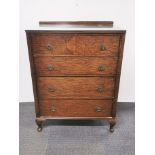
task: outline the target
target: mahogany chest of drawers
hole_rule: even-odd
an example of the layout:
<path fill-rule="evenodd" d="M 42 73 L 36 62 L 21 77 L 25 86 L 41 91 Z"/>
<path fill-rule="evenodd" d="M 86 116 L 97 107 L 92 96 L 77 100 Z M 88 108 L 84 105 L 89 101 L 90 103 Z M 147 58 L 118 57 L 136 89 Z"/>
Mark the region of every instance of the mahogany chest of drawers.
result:
<path fill-rule="evenodd" d="M 42 122 L 48 119 L 84 119 L 86 120 L 91 119 L 95 120 L 97 119 L 110 121 L 110 131 L 113 132 L 113 128 L 116 122 L 116 107 L 118 94 L 122 60 L 123 54 L 123 49 L 125 37 L 125 30 L 106 30 L 102 29 L 102 30 L 55 30 L 26 30 L 30 62 L 34 96 L 35 100 L 36 120 L 38 127 L 38 131 L 42 131 Z"/>

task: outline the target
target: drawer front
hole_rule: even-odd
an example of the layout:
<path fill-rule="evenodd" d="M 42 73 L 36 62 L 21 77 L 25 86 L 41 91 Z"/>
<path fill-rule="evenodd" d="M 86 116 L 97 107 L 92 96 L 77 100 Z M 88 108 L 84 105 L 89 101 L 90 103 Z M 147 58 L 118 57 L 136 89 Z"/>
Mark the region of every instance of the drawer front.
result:
<path fill-rule="evenodd" d="M 120 37 L 119 35 L 78 35 L 78 36 L 76 40 L 77 45 L 78 45 L 76 50 L 79 51 L 80 51 L 86 55 L 87 56 L 118 56 L 119 43 Z"/>
<path fill-rule="evenodd" d="M 46 116 L 64 117 L 109 117 L 111 116 L 112 102 L 111 100 L 41 100 L 39 103 L 40 113 L 41 115 Z"/>
<path fill-rule="evenodd" d="M 74 34 L 42 34 L 40 35 L 33 35 L 32 38 L 32 46 L 33 52 L 34 54 L 51 55 L 81 55 L 80 51 L 78 52 L 76 52 L 76 38 Z"/>
<path fill-rule="evenodd" d="M 114 78 L 110 77 L 88 77 L 90 78 L 84 77 L 39 77 L 38 80 L 38 89 L 39 97 L 43 99 L 56 98 L 90 98 L 94 99 L 99 98 L 109 98 L 113 97 L 114 93 Z"/>
<path fill-rule="evenodd" d="M 51 76 L 70 75 L 102 75 L 106 74 L 111 75 L 116 74 L 117 58 L 107 57 L 103 58 L 95 57 L 36 57 L 35 60 L 36 71 L 37 75 L 42 76 Z"/>
<path fill-rule="evenodd" d="M 34 54 L 51 55 L 71 55 L 76 56 L 80 55 L 91 56 L 118 56 L 118 52 L 120 36 L 118 35 L 109 35 L 99 34 L 93 35 L 87 34 L 89 35 L 83 34 L 43 34 L 39 35 L 33 35 L 32 38 L 32 49 Z"/>

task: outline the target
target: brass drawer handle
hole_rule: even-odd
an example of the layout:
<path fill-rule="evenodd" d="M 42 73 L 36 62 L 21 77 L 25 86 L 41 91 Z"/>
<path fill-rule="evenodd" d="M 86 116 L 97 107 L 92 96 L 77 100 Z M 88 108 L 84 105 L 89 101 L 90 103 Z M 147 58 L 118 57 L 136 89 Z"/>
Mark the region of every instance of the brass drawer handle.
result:
<path fill-rule="evenodd" d="M 50 110 L 51 112 L 55 112 L 56 111 L 56 107 L 54 106 L 52 106 Z"/>
<path fill-rule="evenodd" d="M 53 71 L 54 70 L 54 66 L 50 65 L 47 66 L 49 67 L 47 67 L 49 71 Z"/>
<path fill-rule="evenodd" d="M 100 71 L 104 71 L 105 67 L 103 64 L 101 65 L 99 65 L 98 70 Z"/>
<path fill-rule="evenodd" d="M 100 51 L 105 51 L 106 49 L 106 48 L 103 43 L 100 45 Z"/>
<path fill-rule="evenodd" d="M 49 87 L 48 90 L 50 92 L 55 92 L 57 90 L 53 87 Z"/>
<path fill-rule="evenodd" d="M 102 111 L 101 107 L 96 107 L 96 112 L 101 112 Z"/>
<path fill-rule="evenodd" d="M 46 46 L 47 50 L 52 50 L 52 45 L 49 44 Z"/>
<path fill-rule="evenodd" d="M 97 88 L 96 91 L 101 93 L 102 92 L 104 91 L 104 88 L 101 86 Z"/>

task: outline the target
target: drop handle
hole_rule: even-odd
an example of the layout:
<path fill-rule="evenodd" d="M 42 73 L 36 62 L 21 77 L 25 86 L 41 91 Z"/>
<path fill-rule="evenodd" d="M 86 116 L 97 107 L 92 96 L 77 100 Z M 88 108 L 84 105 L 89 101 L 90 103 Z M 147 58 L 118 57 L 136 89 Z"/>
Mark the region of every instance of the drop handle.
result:
<path fill-rule="evenodd" d="M 102 43 L 100 46 L 100 51 L 105 51 L 106 49 L 105 45 Z"/>
<path fill-rule="evenodd" d="M 54 106 L 52 106 L 50 110 L 51 112 L 55 112 L 56 111 L 56 107 Z"/>
<path fill-rule="evenodd" d="M 57 90 L 53 87 L 48 87 L 48 91 L 51 92 L 55 92 Z"/>
<path fill-rule="evenodd" d="M 50 65 L 47 66 L 48 71 L 53 71 L 54 70 L 54 66 Z"/>
<path fill-rule="evenodd" d="M 100 93 L 104 91 L 104 88 L 102 86 L 98 86 L 100 87 L 97 87 L 96 91 Z"/>
<path fill-rule="evenodd" d="M 105 67 L 102 63 L 100 66 L 99 64 L 98 71 L 104 71 L 105 69 Z"/>
<path fill-rule="evenodd" d="M 51 51 L 52 49 L 52 45 L 50 44 L 49 43 L 46 47 L 46 49 Z"/>
<path fill-rule="evenodd" d="M 101 107 L 96 107 L 96 112 L 101 112 L 102 111 Z"/>

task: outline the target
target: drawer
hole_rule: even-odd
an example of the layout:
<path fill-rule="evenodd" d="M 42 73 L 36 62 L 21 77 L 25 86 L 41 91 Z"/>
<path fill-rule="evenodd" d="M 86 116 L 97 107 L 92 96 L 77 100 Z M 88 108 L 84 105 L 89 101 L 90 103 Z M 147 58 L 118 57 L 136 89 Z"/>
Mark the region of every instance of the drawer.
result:
<path fill-rule="evenodd" d="M 109 117 L 111 116 L 112 102 L 111 100 L 42 100 L 39 102 L 40 114 L 43 116 L 47 116 L 64 117 Z"/>
<path fill-rule="evenodd" d="M 32 38 L 32 44 L 33 54 L 50 55 L 81 55 L 80 51 L 76 51 L 76 39 L 75 34 L 41 34 L 39 35 L 33 35 Z"/>
<path fill-rule="evenodd" d="M 35 57 L 34 61 L 35 61 L 36 72 L 38 76 L 52 76 L 71 75 L 112 75 L 116 74 L 117 60 L 117 58 L 111 57 L 106 57 L 102 58 L 98 57 Z"/>
<path fill-rule="evenodd" d="M 89 98 L 93 99 L 100 98 L 112 98 L 114 95 L 114 83 L 115 79 L 112 77 L 39 77 L 37 80 L 37 85 L 39 97 L 42 99 L 59 98 L 84 98 L 88 99 Z"/>
<path fill-rule="evenodd" d="M 37 35 L 32 35 L 32 47 L 33 53 L 34 55 L 38 54 L 43 55 L 64 55 L 77 56 L 81 55 L 90 56 L 118 56 L 118 52 L 120 36 L 118 35 L 114 35 L 98 34 L 94 35 L 88 34 L 41 34 L 39 35 L 35 34 Z"/>
<path fill-rule="evenodd" d="M 114 35 L 99 34 L 101 35 L 97 34 L 99 35 L 78 35 L 76 40 L 76 44 L 78 45 L 76 49 L 77 51 L 81 51 L 83 53 L 87 56 L 118 56 L 119 44 L 120 37 L 121 36 L 112 34 Z"/>

